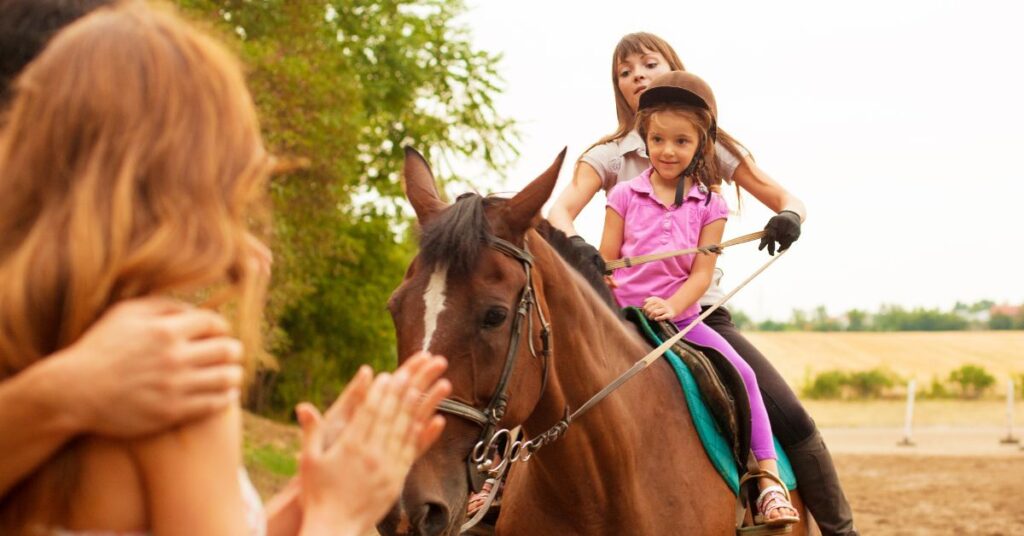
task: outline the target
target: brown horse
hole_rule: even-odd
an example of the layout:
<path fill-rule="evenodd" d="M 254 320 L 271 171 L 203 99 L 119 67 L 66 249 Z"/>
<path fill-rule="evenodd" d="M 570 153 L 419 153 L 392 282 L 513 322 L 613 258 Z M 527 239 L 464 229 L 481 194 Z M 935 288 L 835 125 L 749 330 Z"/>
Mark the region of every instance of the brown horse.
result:
<path fill-rule="evenodd" d="M 449 206 L 440 199 L 429 166 L 417 152 L 407 149 L 404 176 L 407 196 L 422 227 L 421 248 L 388 305 L 396 326 L 399 356 L 406 357 L 423 348 L 448 357 L 454 400 L 479 409 L 490 408 L 500 384 L 506 384 L 507 401 L 496 426 L 507 429 L 521 424 L 528 438 L 544 432 L 564 416 L 566 407 L 577 408 L 651 349 L 621 321 L 596 290 L 536 231 L 541 209 L 554 188 L 564 156 L 564 150 L 551 167 L 511 199 L 467 195 Z M 514 464 L 507 482 L 496 533 L 519 535 L 576 534 L 597 535 L 734 534 L 735 497 L 711 465 L 695 432 L 680 386 L 669 365 L 661 359 L 571 424 L 562 438 L 538 450 L 530 462 Z M 456 535 L 464 519 L 469 485 L 466 460 L 482 433 L 478 423 L 450 414 L 444 435 L 412 469 L 399 504 L 379 528 L 384 535 L 398 534 L 399 518 L 407 519 L 412 535 Z M 529 311 L 515 322 L 523 294 L 532 289 L 538 311 Z M 542 356 L 542 317 L 550 322 L 550 359 Z M 532 276 L 509 249 L 528 251 Z M 523 330 L 522 344 L 514 345 L 516 324 Z M 514 360 L 503 383 L 506 359 Z M 502 240 L 514 248 L 493 247 Z"/>

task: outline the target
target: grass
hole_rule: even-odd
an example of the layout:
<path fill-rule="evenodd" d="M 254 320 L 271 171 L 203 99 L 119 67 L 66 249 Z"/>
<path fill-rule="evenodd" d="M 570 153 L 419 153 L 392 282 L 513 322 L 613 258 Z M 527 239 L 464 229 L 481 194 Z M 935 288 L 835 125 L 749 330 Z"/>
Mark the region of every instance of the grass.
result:
<path fill-rule="evenodd" d="M 281 489 L 298 471 L 298 456 L 301 446 L 299 427 L 291 424 L 283 424 L 245 412 L 243 424 L 244 428 L 244 443 L 243 447 L 244 463 L 255 486 L 265 500 Z"/>
<path fill-rule="evenodd" d="M 247 467 L 259 467 L 263 471 L 275 476 L 286 477 L 294 476 L 297 471 L 297 461 L 294 452 L 282 450 L 272 446 L 248 444 L 244 448 L 244 462 Z"/>

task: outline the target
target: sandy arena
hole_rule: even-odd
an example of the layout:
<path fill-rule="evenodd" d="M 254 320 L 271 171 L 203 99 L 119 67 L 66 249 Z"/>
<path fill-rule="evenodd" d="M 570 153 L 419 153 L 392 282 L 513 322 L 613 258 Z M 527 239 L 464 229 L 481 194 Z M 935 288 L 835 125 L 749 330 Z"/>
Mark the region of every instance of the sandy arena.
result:
<path fill-rule="evenodd" d="M 897 446 L 903 434 L 900 428 L 827 428 L 822 431 L 834 454 L 845 490 L 853 507 L 858 528 L 866 536 L 883 535 L 1024 535 L 1024 454 L 1019 445 L 999 443 L 1006 431 L 997 427 L 931 427 L 913 431 L 914 446 Z"/>

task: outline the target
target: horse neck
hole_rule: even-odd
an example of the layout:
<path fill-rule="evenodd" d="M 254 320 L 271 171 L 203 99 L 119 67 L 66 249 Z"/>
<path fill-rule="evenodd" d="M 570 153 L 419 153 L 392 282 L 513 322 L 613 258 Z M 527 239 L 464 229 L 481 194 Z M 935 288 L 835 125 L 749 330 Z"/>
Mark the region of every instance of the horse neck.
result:
<path fill-rule="evenodd" d="M 566 408 L 577 409 L 650 350 L 635 333 L 628 329 L 581 276 L 565 264 L 552 249 L 534 253 L 542 267 L 542 292 L 551 329 L 553 347 L 549 384 L 536 409 L 524 425 L 527 435 L 534 438 L 562 418 Z M 597 404 L 570 426 L 564 437 L 545 447 L 531 463 L 543 472 L 543 465 L 551 468 L 552 486 L 568 474 L 601 472 L 607 479 L 610 468 L 593 466 L 593 460 L 623 459 L 641 444 L 649 430 L 630 417 L 630 408 L 648 401 L 637 399 L 635 389 L 617 391 Z M 614 441 L 597 441 L 597 437 L 610 435 L 607 429 L 600 429 L 601 424 L 614 423 Z"/>
<path fill-rule="evenodd" d="M 514 534 L 560 533 L 589 534 L 662 534 L 676 532 L 680 526 L 692 527 L 695 534 L 722 534 L 730 528 L 733 498 L 704 455 L 672 371 L 665 363 L 655 363 L 571 423 L 562 437 L 538 450 L 528 463 L 514 465 L 506 491 L 498 530 Z M 528 438 L 535 438 L 561 419 L 566 407 L 578 408 L 648 352 L 650 348 L 610 310 L 581 276 L 564 264 L 550 248 L 536 247 L 539 289 L 551 324 L 552 353 L 547 390 L 523 426 Z M 659 411 L 665 404 L 679 403 L 679 411 Z M 688 499 L 680 501 L 680 485 L 691 490 Z M 669 498 L 668 502 L 655 491 L 653 502 L 648 490 L 660 490 Z M 687 463 L 684 477 L 675 473 Z"/>

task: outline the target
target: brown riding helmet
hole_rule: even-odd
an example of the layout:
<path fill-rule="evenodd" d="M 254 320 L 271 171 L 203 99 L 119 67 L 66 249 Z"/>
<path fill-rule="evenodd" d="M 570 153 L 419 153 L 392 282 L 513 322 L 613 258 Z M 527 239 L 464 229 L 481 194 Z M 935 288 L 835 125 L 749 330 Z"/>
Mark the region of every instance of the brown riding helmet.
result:
<path fill-rule="evenodd" d="M 711 113 L 712 122 L 709 134 L 713 141 L 716 137 L 717 107 L 714 95 L 709 85 L 701 78 L 689 72 L 683 71 L 672 71 L 655 78 L 645 91 L 640 95 L 638 111 L 656 105 L 666 103 L 679 103 L 706 109 Z"/>

